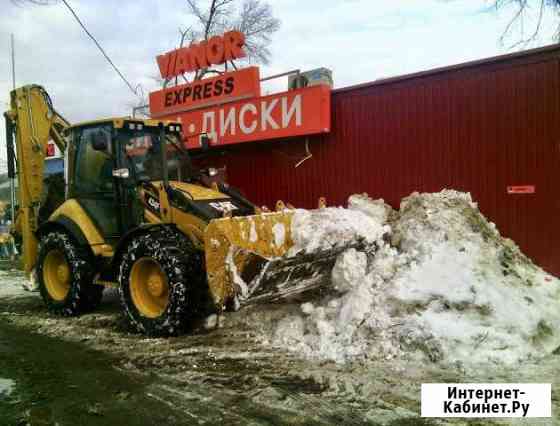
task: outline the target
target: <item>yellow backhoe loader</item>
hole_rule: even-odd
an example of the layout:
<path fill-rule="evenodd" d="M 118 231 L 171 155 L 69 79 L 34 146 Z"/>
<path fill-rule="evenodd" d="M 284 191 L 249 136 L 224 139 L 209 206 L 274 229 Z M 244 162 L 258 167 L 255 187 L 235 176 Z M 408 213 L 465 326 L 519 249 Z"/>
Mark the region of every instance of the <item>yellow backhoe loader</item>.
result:
<path fill-rule="evenodd" d="M 213 180 L 214 169 L 196 169 L 181 143 L 181 124 L 149 119 L 115 118 L 70 125 L 53 107 L 50 97 L 41 86 L 31 85 L 12 90 L 10 110 L 5 113 L 10 178 L 19 178 L 19 204 L 18 225 L 22 238 L 24 268 L 26 273 L 36 277 L 42 297 L 51 312 L 61 315 L 76 315 L 94 309 L 100 302 L 104 287 L 118 287 L 125 316 L 138 331 L 153 335 L 167 335 L 182 332 L 196 313 L 209 305 L 219 311 L 238 302 L 273 300 L 320 286 L 338 251 L 315 256 L 295 256 L 287 259 L 286 253 L 293 246 L 292 231 L 293 212 L 279 203 L 277 212 L 263 212 L 227 183 Z M 45 155 L 49 138 L 64 152 L 66 194 L 62 203 L 42 222 L 40 213 Z M 283 239 L 276 238 L 281 227 Z"/>

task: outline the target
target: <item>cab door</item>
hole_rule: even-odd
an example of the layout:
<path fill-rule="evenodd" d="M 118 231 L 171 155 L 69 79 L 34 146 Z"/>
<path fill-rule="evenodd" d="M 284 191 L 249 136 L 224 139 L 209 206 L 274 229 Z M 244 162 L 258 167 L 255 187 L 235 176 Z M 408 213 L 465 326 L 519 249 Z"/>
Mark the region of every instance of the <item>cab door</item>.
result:
<path fill-rule="evenodd" d="M 113 150 L 113 127 L 111 123 L 103 123 L 74 129 L 72 137 L 73 153 L 72 163 L 73 169 L 69 182 L 69 198 L 75 198 L 86 212 L 103 236 L 108 244 L 115 245 L 121 234 L 116 196 L 115 180 L 112 175 L 115 164 Z M 105 149 L 100 149 L 99 141 L 105 141 Z"/>

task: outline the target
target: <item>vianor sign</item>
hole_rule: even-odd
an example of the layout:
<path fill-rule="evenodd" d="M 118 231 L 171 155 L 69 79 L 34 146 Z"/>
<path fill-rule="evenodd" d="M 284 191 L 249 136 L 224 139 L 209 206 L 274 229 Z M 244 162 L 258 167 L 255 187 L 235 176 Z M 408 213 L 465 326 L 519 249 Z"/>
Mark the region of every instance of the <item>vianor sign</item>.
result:
<path fill-rule="evenodd" d="M 261 97 L 259 67 L 252 66 L 234 71 L 220 73 L 215 77 L 197 80 L 150 93 L 150 112 L 152 117 L 180 121 L 183 125 L 184 144 L 189 148 L 200 148 L 200 135 L 209 136 L 211 146 L 224 145 L 329 132 L 331 116 L 330 111 L 330 86 L 326 84 L 318 84 Z M 221 36 L 216 36 L 188 47 L 171 51 L 157 57 L 158 66 L 162 77 L 167 80 L 187 72 L 191 72 L 245 57 L 245 37 L 241 32 L 231 31 Z"/>
<path fill-rule="evenodd" d="M 187 72 L 191 72 L 208 67 L 212 65 L 219 65 L 235 59 L 240 59 L 246 56 L 244 49 L 245 43 L 245 37 L 243 33 L 236 31 L 230 31 L 221 36 L 214 36 L 207 40 L 192 44 L 188 47 L 183 47 L 169 52 L 156 58 L 162 78 L 168 79 Z"/>

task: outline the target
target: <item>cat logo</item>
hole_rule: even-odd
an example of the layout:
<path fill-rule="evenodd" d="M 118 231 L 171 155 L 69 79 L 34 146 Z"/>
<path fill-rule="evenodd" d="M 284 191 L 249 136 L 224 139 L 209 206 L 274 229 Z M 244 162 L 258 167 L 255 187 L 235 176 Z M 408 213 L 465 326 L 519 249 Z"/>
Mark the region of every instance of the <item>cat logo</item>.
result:
<path fill-rule="evenodd" d="M 159 201 L 155 198 L 149 195 L 146 195 L 146 201 L 149 209 L 153 211 L 154 212 L 159 214 L 160 209 L 160 205 Z"/>
<path fill-rule="evenodd" d="M 222 213 L 230 212 L 238 209 L 239 208 L 229 201 L 222 201 L 220 202 L 210 202 L 209 205 L 214 209 Z"/>

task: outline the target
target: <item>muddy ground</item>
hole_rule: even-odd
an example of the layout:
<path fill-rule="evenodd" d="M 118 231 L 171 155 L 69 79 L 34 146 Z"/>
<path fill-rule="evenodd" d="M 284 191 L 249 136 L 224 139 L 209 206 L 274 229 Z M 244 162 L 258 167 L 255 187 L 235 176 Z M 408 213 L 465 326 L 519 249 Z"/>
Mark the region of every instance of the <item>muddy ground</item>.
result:
<path fill-rule="evenodd" d="M 0 425 L 96 425 L 107 424 L 162 425 L 224 424 L 235 425 L 386 425 L 495 424 L 560 425 L 560 355 L 552 355 L 541 360 L 511 368 L 488 366 L 468 372 L 456 366 L 395 361 L 377 361 L 348 365 L 302 359 L 266 345 L 259 330 L 272 326 L 292 306 L 262 306 L 226 314 L 221 328 L 208 331 L 201 326 L 191 335 L 165 339 L 150 339 L 130 332 L 121 317 L 118 299 L 114 292 L 106 292 L 102 306 L 97 312 L 77 318 L 55 318 L 48 314 L 38 294 L 20 291 L 21 274 L 0 273 L 0 378 L 14 380 L 14 390 L 8 395 L 0 393 Z M 420 384 L 424 382 L 553 382 L 553 419 L 505 420 L 492 422 L 487 420 L 420 419 Z"/>

